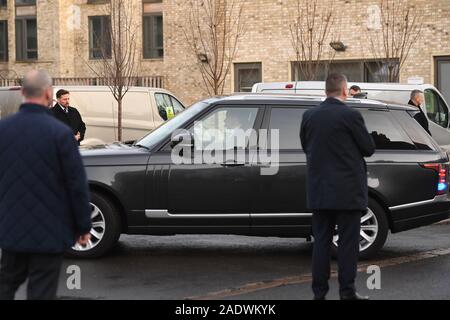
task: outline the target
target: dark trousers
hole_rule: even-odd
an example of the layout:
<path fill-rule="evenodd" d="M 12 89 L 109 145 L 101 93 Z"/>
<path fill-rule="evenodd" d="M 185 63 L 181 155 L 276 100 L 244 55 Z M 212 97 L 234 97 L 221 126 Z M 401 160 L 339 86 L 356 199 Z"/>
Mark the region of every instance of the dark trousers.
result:
<path fill-rule="evenodd" d="M 318 210 L 313 212 L 313 238 L 314 236 L 312 270 L 313 280 L 312 287 L 315 297 L 320 298 L 325 297 L 329 290 L 330 266 L 332 241 L 336 225 L 338 225 L 338 233 L 339 237 L 338 244 L 338 262 L 339 274 L 340 296 L 351 296 L 356 292 L 355 287 L 355 281 L 357 273 L 357 264 L 359 252 L 360 222 L 362 211 L 350 211 Z"/>
<path fill-rule="evenodd" d="M 0 271 L 0 300 L 13 300 L 19 287 L 28 279 L 27 295 L 27 299 L 32 300 L 51 300 L 56 299 L 59 275 L 63 259 L 63 254 L 16 253 L 6 251 L 2 251 Z"/>

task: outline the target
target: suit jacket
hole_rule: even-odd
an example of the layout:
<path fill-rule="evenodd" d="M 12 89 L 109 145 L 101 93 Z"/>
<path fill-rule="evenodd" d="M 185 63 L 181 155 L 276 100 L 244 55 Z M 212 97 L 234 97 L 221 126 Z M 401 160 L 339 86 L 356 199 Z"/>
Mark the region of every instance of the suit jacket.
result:
<path fill-rule="evenodd" d="M 0 121 L 0 248 L 13 252 L 42 253 L 62 253 L 75 244 L 77 237 L 90 231 L 91 227 L 89 196 L 86 176 L 79 150 L 71 130 L 65 125 L 51 116 L 47 108 L 34 104 L 23 104 L 18 113 Z"/>
<path fill-rule="evenodd" d="M 422 110 L 420 106 L 418 108 L 411 100 L 407 103 L 410 105 L 417 107 L 419 111 L 415 116 L 414 114 L 414 119 L 425 129 L 430 136 L 431 136 L 431 133 L 429 129 L 429 123 L 427 118 Z"/>
<path fill-rule="evenodd" d="M 318 107 L 305 112 L 302 122 L 300 136 L 303 148 L 307 156 L 307 182 L 308 208 L 314 210 L 367 210 L 368 200 L 367 168 L 364 158 L 372 155 L 375 151 L 375 146 L 371 136 L 368 132 L 361 114 L 356 110 L 350 108 L 338 99 L 328 98 Z"/>
<path fill-rule="evenodd" d="M 72 129 L 73 135 L 76 135 L 79 131 L 82 138 L 78 141 L 79 143 L 84 140 L 86 130 L 86 126 L 82 119 L 82 118 L 78 110 L 72 107 L 68 107 L 68 113 L 66 113 L 62 110 L 61 106 L 57 103 L 54 107 L 50 109 L 53 116 L 64 123 Z"/>

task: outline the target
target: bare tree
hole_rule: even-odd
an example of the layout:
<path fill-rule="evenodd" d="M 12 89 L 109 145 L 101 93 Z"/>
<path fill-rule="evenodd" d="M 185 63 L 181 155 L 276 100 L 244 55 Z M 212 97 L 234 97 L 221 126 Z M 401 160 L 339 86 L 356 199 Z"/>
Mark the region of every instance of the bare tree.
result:
<path fill-rule="evenodd" d="M 293 18 L 290 23 L 290 27 L 291 43 L 296 55 L 296 66 L 300 72 L 303 80 L 315 80 L 321 67 L 330 63 L 334 57 L 335 52 L 330 49 L 328 41 L 332 36 L 331 34 L 334 29 L 336 19 L 335 19 L 333 7 L 333 1 L 329 4 L 325 10 L 318 7 L 319 0 L 296 0 L 296 7 Z M 327 50 L 329 54 L 326 56 Z"/>
<path fill-rule="evenodd" d="M 134 12 L 133 5 L 133 1 L 125 0 L 110 0 L 108 8 L 108 13 L 110 16 L 110 30 L 105 34 L 100 35 L 96 34 L 93 35 L 93 40 L 99 49 L 97 53 L 100 57 L 98 63 L 88 63 L 89 68 L 99 77 L 104 79 L 105 83 L 110 89 L 118 105 L 117 124 L 117 140 L 122 142 L 122 102 L 130 87 L 135 84 L 138 70 L 137 43 L 138 28 L 137 24 L 134 20 L 137 15 Z"/>
<path fill-rule="evenodd" d="M 195 57 L 198 69 L 202 77 L 203 85 L 206 92 L 210 95 L 219 95 L 223 94 L 226 79 L 229 74 L 234 59 L 237 53 L 238 41 L 244 34 L 244 22 L 242 18 L 245 0 L 189 0 L 189 13 L 182 29 L 185 39 L 190 51 Z"/>
<path fill-rule="evenodd" d="M 376 59 L 375 67 L 369 68 L 369 72 L 380 81 L 398 82 L 400 73 L 408 58 L 412 47 L 420 39 L 422 26 L 421 12 L 409 4 L 404 0 L 379 0 L 378 9 L 374 13 L 376 22 L 372 25 L 368 25 L 370 48 L 371 53 Z"/>

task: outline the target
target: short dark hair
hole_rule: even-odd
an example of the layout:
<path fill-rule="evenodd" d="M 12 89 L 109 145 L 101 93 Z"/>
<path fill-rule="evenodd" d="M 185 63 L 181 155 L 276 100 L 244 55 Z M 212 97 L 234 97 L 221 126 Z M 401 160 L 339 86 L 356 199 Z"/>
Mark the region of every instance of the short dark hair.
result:
<path fill-rule="evenodd" d="M 64 89 L 61 89 L 57 91 L 56 95 L 57 99 L 59 99 L 63 96 L 69 94 L 70 94 L 70 92 Z"/>
<path fill-rule="evenodd" d="M 351 90 L 358 92 L 361 92 L 361 88 L 359 86 L 355 85 L 354 85 L 350 87 L 350 91 Z"/>
<path fill-rule="evenodd" d="M 345 75 L 341 74 L 331 74 L 327 77 L 326 82 L 326 92 L 327 96 L 329 96 L 340 95 L 342 91 L 343 86 L 347 81 L 347 79 Z"/>

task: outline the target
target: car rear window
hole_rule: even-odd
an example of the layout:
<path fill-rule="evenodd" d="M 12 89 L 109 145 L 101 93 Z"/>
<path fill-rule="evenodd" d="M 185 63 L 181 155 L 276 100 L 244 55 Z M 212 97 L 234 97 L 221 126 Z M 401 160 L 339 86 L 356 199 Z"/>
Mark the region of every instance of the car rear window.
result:
<path fill-rule="evenodd" d="M 365 109 L 356 109 L 362 114 L 367 128 L 375 143 L 377 150 L 435 150 L 433 143 L 428 135 L 418 123 L 405 111 L 397 111 Z M 298 150 L 302 148 L 299 136 L 300 126 L 305 109 L 300 107 L 272 107 L 270 116 L 269 129 L 279 129 L 279 136 L 280 150 Z M 390 113 L 395 113 L 395 117 Z"/>
<path fill-rule="evenodd" d="M 359 109 L 364 119 L 367 128 L 373 139 L 378 150 L 416 150 L 417 148 L 415 144 L 392 115 L 386 110 L 364 110 Z"/>
<path fill-rule="evenodd" d="M 418 122 L 413 118 L 414 114 L 411 114 L 406 111 L 392 110 L 391 112 L 398 120 L 407 133 L 414 143 L 417 149 L 422 150 L 436 150 L 436 147 L 428 133 L 424 130 Z"/>

